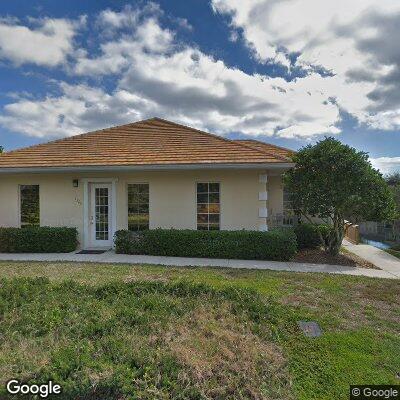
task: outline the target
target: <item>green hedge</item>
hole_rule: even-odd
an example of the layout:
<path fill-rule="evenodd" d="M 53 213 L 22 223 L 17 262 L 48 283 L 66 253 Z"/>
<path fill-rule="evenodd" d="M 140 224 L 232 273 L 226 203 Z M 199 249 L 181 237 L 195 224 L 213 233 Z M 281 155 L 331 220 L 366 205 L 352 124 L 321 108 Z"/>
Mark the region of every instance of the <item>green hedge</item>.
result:
<path fill-rule="evenodd" d="M 136 254 L 162 256 L 170 256 L 216 258 L 241 259 L 268 260 L 277 260 L 282 261 L 289 260 L 296 254 L 297 248 L 295 233 L 291 229 L 281 230 L 273 230 L 268 232 L 248 231 L 218 231 L 172 230 L 156 229 L 135 233 L 124 230 L 116 232 L 115 237 L 116 252 L 126 254 Z"/>
<path fill-rule="evenodd" d="M 74 251 L 77 247 L 78 242 L 77 237 L 78 233 L 76 228 L 62 227 L 35 227 L 13 228 L 6 228 L 0 227 L 0 252 L 7 253 L 55 253 L 70 252 Z"/>
<path fill-rule="evenodd" d="M 318 225 L 314 225 L 309 223 L 302 223 L 293 228 L 296 235 L 298 247 L 300 249 L 317 248 L 323 245 L 320 237 L 319 232 L 321 232 L 324 239 L 328 237 L 330 229 L 329 225 L 322 224 Z"/>

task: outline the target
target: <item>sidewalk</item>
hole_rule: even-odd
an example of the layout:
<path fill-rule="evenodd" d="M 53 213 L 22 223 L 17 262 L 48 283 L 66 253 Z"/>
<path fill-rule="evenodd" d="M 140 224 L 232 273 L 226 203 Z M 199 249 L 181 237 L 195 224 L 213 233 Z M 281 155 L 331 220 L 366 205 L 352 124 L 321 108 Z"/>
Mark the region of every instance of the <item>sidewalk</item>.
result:
<path fill-rule="evenodd" d="M 117 263 L 130 264 L 153 264 L 169 266 L 187 266 L 210 267 L 219 267 L 253 269 L 259 269 L 279 271 L 300 272 L 317 272 L 337 274 L 365 276 L 379 278 L 400 279 L 400 269 L 396 271 L 378 270 L 372 269 L 358 268 L 336 265 L 270 261 L 236 260 L 175 257 L 168 257 L 148 256 L 117 254 L 111 250 L 101 254 L 79 254 L 73 253 L 21 254 L 0 253 L 0 260 L 15 261 L 46 261 L 55 262 L 59 261 L 70 262 Z"/>
<path fill-rule="evenodd" d="M 370 262 L 379 268 L 384 271 L 400 277 L 400 259 L 399 259 L 384 251 L 371 245 L 363 244 L 354 245 L 346 240 L 343 240 L 343 245 L 347 250 Z"/>

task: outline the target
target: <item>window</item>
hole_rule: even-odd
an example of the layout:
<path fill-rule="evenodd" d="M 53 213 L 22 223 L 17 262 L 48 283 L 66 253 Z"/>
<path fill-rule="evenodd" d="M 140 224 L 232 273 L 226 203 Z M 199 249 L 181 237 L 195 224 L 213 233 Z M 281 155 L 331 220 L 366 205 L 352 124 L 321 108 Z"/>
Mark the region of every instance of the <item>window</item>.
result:
<path fill-rule="evenodd" d="M 197 230 L 220 230 L 220 183 L 197 183 Z"/>
<path fill-rule="evenodd" d="M 293 226 L 294 222 L 294 212 L 291 199 L 291 194 L 284 185 L 283 190 L 283 218 L 282 225 L 285 226 Z"/>
<path fill-rule="evenodd" d="M 291 194 L 285 186 L 283 188 L 283 207 L 284 213 L 290 213 L 293 211 L 291 199 Z"/>
<path fill-rule="evenodd" d="M 30 226 L 40 226 L 40 217 L 39 194 L 39 185 L 20 185 L 20 223 L 21 227 Z"/>
<path fill-rule="evenodd" d="M 131 231 L 137 231 L 149 229 L 149 184 L 128 184 L 128 229 Z"/>

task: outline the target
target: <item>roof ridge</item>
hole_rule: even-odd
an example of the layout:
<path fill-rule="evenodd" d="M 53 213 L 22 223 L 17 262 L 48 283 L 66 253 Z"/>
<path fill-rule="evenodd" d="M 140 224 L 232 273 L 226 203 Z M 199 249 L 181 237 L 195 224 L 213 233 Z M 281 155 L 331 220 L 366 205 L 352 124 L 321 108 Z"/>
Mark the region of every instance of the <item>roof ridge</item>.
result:
<path fill-rule="evenodd" d="M 259 143 L 266 144 L 273 147 L 283 150 L 289 151 L 295 153 L 296 151 L 289 148 L 288 148 L 281 146 L 276 145 L 271 143 L 267 143 L 260 140 L 254 139 L 237 139 L 235 140 L 239 142 L 242 141 L 249 141 Z"/>
<path fill-rule="evenodd" d="M 209 136 L 228 142 L 234 142 L 231 140 L 223 137 L 212 133 L 208 132 L 195 128 L 182 124 L 172 121 L 157 117 L 153 117 L 148 120 L 144 121 L 145 122 L 153 120 L 160 121 L 169 124 L 171 124 L 191 130 L 201 134 Z"/>
<path fill-rule="evenodd" d="M 183 127 L 201 134 L 213 137 L 214 138 L 230 143 L 236 144 L 241 146 L 244 147 L 252 149 L 252 150 L 262 154 L 266 154 L 279 158 L 284 161 L 287 161 L 287 158 L 283 158 L 280 156 L 270 153 L 268 153 L 242 143 L 238 143 L 237 141 L 230 139 L 211 133 L 191 127 L 178 123 L 161 118 L 157 117 L 153 117 L 148 120 L 142 121 L 145 122 L 152 120 L 156 120 L 169 124 L 175 125 L 181 127 Z"/>
<path fill-rule="evenodd" d="M 290 158 L 270 152 L 263 150 L 257 149 L 250 145 L 245 143 L 240 143 L 241 145 L 251 149 L 256 150 L 263 154 L 275 157 L 284 161 L 286 161 L 290 160 Z"/>

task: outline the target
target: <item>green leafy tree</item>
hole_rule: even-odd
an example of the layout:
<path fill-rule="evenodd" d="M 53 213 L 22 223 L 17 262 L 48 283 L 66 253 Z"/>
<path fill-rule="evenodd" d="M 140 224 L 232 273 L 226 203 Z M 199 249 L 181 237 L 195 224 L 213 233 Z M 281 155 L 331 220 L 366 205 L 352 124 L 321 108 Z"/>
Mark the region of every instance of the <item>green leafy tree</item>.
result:
<path fill-rule="evenodd" d="M 395 172 L 384 177 L 394 197 L 397 208 L 397 213 L 396 218 L 400 220 L 400 172 Z"/>
<path fill-rule="evenodd" d="M 2 146 L 0 146 L 0 153 L 3 153 L 3 149 L 4 150 Z"/>
<path fill-rule="evenodd" d="M 362 152 L 343 144 L 334 138 L 328 137 L 312 145 L 305 146 L 292 157 L 296 166 L 285 174 L 284 181 L 291 195 L 292 204 L 295 211 L 311 223 L 316 224 L 315 217 L 331 225 L 325 244 L 328 251 L 335 255 L 339 253 L 345 230 L 345 220 L 356 222 L 362 220 L 380 220 L 391 219 L 395 212 L 395 204 L 391 191 L 380 173 L 371 166 L 367 153 Z"/>
<path fill-rule="evenodd" d="M 385 179 L 389 186 L 395 186 L 400 185 L 400 172 L 394 172 L 385 176 Z"/>

